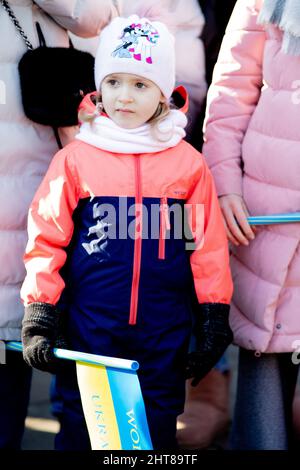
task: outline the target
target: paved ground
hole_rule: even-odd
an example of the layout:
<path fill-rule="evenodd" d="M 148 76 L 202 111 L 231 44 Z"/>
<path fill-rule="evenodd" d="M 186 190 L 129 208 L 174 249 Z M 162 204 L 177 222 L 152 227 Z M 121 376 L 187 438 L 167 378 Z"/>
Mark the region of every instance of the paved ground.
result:
<path fill-rule="evenodd" d="M 34 371 L 30 403 L 23 442 L 23 450 L 50 450 L 54 448 L 54 441 L 55 435 L 58 430 L 58 424 L 51 414 L 49 398 L 49 390 L 51 378 L 50 374 Z M 237 348 L 232 346 L 228 351 L 228 356 L 232 372 L 231 391 L 230 395 L 231 403 L 231 412 L 233 407 L 236 381 Z M 226 448 L 227 434 L 219 439 L 216 444 Z"/>

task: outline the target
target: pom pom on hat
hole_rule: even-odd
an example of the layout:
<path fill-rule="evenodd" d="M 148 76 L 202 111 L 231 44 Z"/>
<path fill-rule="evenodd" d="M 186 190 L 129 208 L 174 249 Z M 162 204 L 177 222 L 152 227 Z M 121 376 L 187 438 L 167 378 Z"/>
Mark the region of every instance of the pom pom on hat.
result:
<path fill-rule="evenodd" d="M 174 37 L 163 23 L 132 15 L 128 18 L 118 17 L 114 19 L 102 31 L 95 60 L 95 81 L 97 90 L 99 90 L 103 79 L 108 75 L 114 73 L 125 73 L 138 75 L 152 81 L 159 87 L 166 98 L 170 97 L 173 91 L 175 84 L 175 42 Z"/>

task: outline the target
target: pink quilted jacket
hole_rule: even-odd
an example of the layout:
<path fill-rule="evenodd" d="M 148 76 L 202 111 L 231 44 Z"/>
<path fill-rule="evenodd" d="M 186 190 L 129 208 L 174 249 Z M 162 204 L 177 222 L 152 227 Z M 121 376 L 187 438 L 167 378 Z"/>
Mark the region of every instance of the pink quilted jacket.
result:
<path fill-rule="evenodd" d="M 288 56 L 281 51 L 282 32 L 274 26 L 260 27 L 256 20 L 263 0 L 238 0 L 225 36 L 209 93 L 206 122 L 205 143 L 203 151 L 214 177 L 219 195 L 234 193 L 242 195 L 251 215 L 271 214 L 300 211 L 300 57 Z M 232 248 L 232 270 L 235 287 L 231 312 L 231 325 L 234 332 L 235 343 L 245 348 L 262 352 L 289 352 L 297 348 L 295 341 L 300 340 L 300 224 L 260 227 L 254 241 L 247 247 Z"/>

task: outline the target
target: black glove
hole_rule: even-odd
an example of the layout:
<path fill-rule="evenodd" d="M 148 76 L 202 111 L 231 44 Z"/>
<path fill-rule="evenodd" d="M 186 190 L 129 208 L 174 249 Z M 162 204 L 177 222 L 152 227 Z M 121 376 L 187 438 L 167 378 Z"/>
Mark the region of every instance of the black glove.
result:
<path fill-rule="evenodd" d="M 188 354 L 186 370 L 186 378 L 194 378 L 190 385 L 196 386 L 200 381 L 215 365 L 222 356 L 228 346 L 233 341 L 233 336 L 228 319 L 230 306 L 222 303 L 207 303 L 199 305 L 200 311 L 197 316 L 195 324 L 194 332 L 196 340 L 196 350 Z"/>
<path fill-rule="evenodd" d="M 46 303 L 41 303 L 37 302 L 31 304 L 25 308 L 25 313 L 22 325 L 23 358 L 29 366 L 45 371 L 55 373 L 59 365 L 59 360 L 54 355 L 53 348 L 68 348 L 63 336 L 62 327 L 62 313 L 57 310 L 53 305 Z"/>

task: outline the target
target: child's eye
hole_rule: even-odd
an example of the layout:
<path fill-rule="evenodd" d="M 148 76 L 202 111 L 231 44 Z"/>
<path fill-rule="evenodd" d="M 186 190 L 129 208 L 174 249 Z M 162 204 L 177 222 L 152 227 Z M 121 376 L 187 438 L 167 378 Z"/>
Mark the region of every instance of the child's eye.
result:
<path fill-rule="evenodd" d="M 114 87 L 117 86 L 118 82 L 117 80 L 113 79 L 108 79 L 107 82 L 110 86 Z"/>
<path fill-rule="evenodd" d="M 141 82 L 137 82 L 136 85 L 137 88 L 141 89 L 146 88 L 146 85 L 145 84 Z"/>

